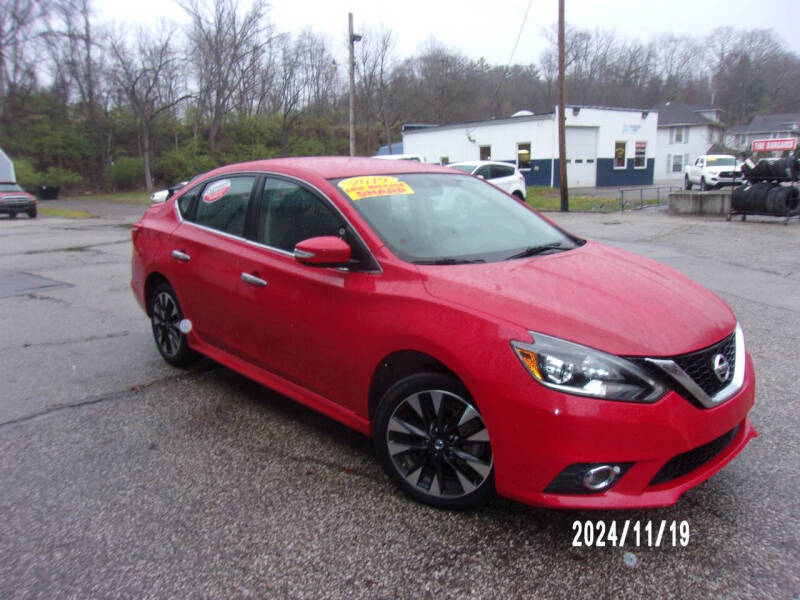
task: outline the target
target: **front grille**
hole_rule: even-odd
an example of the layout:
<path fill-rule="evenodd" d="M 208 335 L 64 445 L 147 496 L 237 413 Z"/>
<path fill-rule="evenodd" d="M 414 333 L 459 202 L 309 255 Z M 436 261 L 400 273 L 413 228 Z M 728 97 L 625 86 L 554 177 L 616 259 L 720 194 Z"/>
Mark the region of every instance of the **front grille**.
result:
<path fill-rule="evenodd" d="M 28 198 L 24 196 L 9 196 L 2 199 L 2 204 L 10 205 L 25 204 L 29 202 Z"/>
<path fill-rule="evenodd" d="M 692 379 L 708 396 L 712 397 L 730 383 L 730 379 L 721 382 L 713 370 L 713 359 L 718 354 L 722 354 L 727 360 L 730 366 L 730 372 L 733 373 L 735 369 L 736 353 L 735 332 L 715 345 L 699 351 L 673 358 L 674 362 L 689 375 Z"/>
<path fill-rule="evenodd" d="M 703 445 L 676 456 L 669 460 L 656 474 L 649 485 L 656 485 L 674 480 L 685 475 L 707 463 L 719 454 L 729 445 L 736 435 L 740 426 L 737 425 L 734 429 Z"/>
<path fill-rule="evenodd" d="M 741 177 L 741 173 L 733 171 L 725 171 L 719 173 L 719 177 L 730 178 L 737 177 Z"/>

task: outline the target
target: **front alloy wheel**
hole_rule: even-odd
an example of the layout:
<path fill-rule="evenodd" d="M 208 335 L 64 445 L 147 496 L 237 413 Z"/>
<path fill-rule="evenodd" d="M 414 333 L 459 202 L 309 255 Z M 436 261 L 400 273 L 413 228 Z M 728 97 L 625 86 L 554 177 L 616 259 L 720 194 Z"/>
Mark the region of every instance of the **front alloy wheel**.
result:
<path fill-rule="evenodd" d="M 470 508 L 484 503 L 494 492 L 493 460 L 489 434 L 484 421 L 463 385 L 453 377 L 431 373 L 407 377 L 390 388 L 385 395 L 376 415 L 375 442 L 378 453 L 388 474 L 406 493 L 418 500 L 437 507 L 456 509 Z"/>

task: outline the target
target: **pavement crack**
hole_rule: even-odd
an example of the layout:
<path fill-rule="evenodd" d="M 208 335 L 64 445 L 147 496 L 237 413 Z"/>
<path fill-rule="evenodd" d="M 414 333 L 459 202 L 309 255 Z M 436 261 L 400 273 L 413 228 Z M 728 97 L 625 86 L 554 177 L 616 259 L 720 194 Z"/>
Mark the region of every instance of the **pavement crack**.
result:
<path fill-rule="evenodd" d="M 144 390 L 168 382 L 188 378 L 201 378 L 209 372 L 222 368 L 218 365 L 212 364 L 207 367 L 187 372 L 180 372 L 157 379 L 144 384 L 135 384 L 126 389 L 113 392 L 72 402 L 49 405 L 40 411 L 0 423 L 0 432 L 16 425 L 35 421 L 57 413 L 80 409 L 90 406 L 121 399 L 138 394 Z"/>

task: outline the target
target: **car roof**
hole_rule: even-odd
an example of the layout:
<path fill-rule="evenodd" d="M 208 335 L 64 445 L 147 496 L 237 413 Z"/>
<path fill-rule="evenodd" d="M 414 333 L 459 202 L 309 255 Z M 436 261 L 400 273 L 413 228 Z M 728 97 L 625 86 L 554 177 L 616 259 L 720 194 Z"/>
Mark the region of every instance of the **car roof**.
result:
<path fill-rule="evenodd" d="M 283 172 L 299 176 L 320 176 L 326 179 L 370 175 L 385 175 L 409 173 L 443 173 L 452 174 L 453 170 L 436 165 L 407 161 L 385 160 L 363 157 L 323 156 L 325 157 L 298 157 L 269 159 L 240 163 L 224 166 L 209 172 L 207 176 L 213 176 L 242 171 L 272 171 Z"/>

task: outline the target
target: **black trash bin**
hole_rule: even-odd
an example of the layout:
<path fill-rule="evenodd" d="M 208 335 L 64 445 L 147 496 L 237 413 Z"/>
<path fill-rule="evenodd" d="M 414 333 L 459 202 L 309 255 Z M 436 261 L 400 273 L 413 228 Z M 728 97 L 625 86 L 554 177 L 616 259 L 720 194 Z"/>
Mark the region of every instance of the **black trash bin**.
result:
<path fill-rule="evenodd" d="M 38 187 L 37 193 L 39 200 L 57 200 L 59 196 L 60 186 L 50 186 L 42 185 Z"/>

